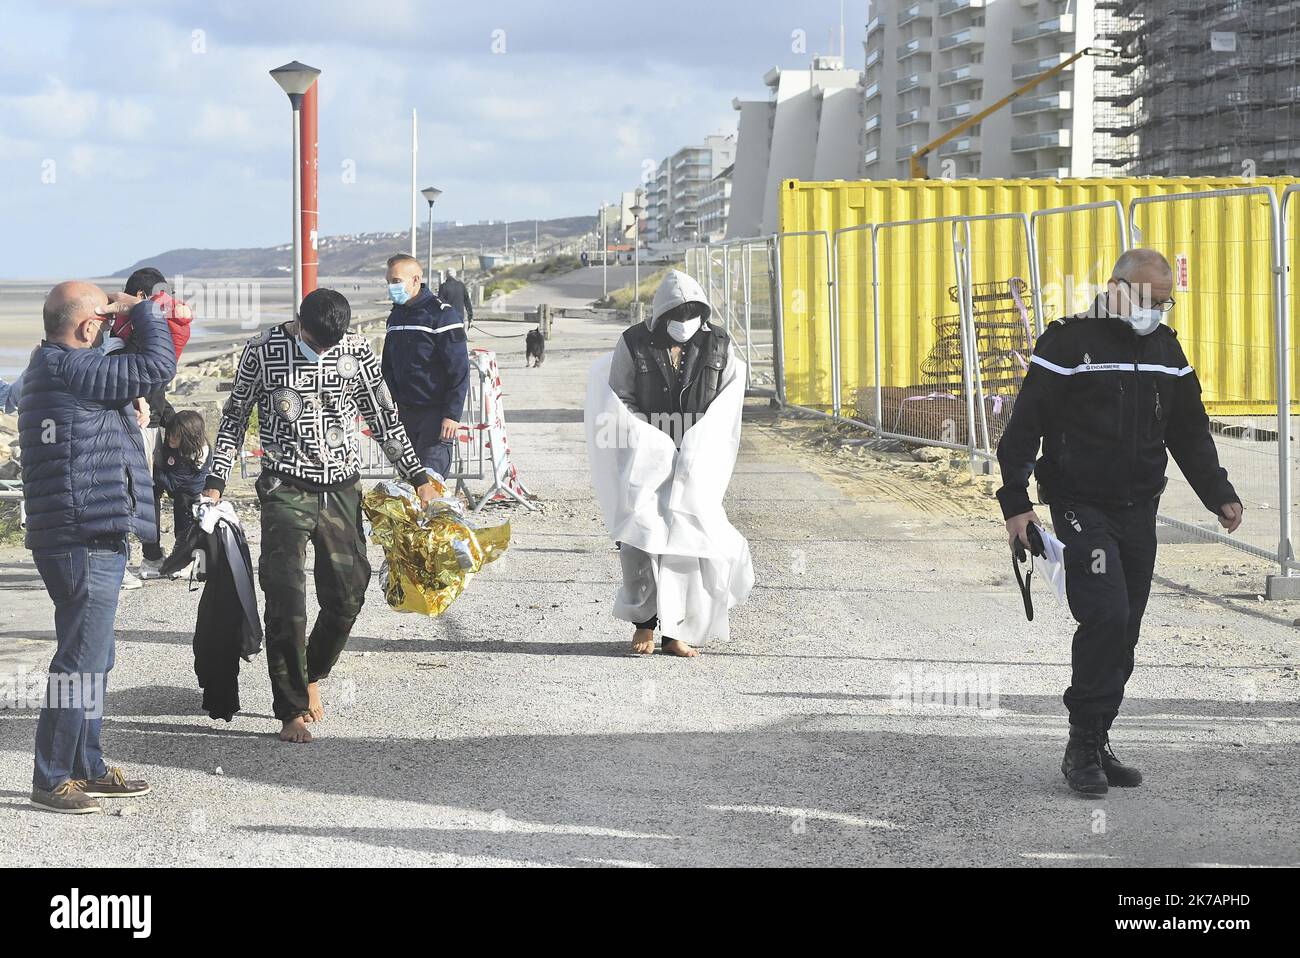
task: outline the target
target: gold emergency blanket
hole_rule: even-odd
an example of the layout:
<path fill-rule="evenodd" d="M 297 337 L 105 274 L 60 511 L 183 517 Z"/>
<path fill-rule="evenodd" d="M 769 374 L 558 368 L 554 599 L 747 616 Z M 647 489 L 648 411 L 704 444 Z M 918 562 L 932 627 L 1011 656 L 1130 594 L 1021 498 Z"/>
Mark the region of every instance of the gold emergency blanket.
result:
<path fill-rule="evenodd" d="M 363 495 L 363 508 L 371 526 L 371 540 L 382 547 L 386 556 L 381 579 L 387 602 L 395 611 L 420 613 L 431 616 L 441 615 L 466 589 L 472 576 L 507 550 L 510 538 L 510 523 L 476 529 L 465 516 L 462 504 L 439 484 L 440 497 L 424 509 L 408 485 L 383 481 Z"/>

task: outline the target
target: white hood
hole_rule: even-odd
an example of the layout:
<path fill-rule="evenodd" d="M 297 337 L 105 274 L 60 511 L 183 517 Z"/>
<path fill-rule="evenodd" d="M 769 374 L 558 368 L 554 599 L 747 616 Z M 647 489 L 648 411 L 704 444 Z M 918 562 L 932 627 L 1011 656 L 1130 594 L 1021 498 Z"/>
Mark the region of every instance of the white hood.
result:
<path fill-rule="evenodd" d="M 646 326 L 652 330 L 660 317 L 670 310 L 687 302 L 697 302 L 703 305 L 705 310 L 703 318 L 706 323 L 711 315 L 711 307 L 700 284 L 686 273 L 676 270 L 670 270 L 657 289 L 653 298 L 651 310 L 645 320 Z"/>

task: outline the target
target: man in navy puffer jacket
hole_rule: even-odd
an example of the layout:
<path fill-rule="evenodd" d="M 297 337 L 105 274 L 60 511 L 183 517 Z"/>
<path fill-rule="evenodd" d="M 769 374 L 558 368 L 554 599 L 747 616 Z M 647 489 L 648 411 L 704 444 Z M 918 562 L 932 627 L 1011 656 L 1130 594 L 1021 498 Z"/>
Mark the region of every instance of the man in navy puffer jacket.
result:
<path fill-rule="evenodd" d="M 28 523 L 26 542 L 55 607 L 57 650 L 51 663 L 47 699 L 37 723 L 32 803 L 47 810 L 76 814 L 101 812 L 99 799 L 144 795 L 150 787 L 105 764 L 100 745 L 104 688 L 114 660 L 114 617 L 128 554 L 127 535 L 133 533 L 145 540 L 153 535 L 152 483 L 133 402 L 168 383 L 175 374 L 175 353 L 164 317 L 151 302 L 113 301 L 96 285 L 67 281 L 53 288 L 43 304 L 45 338 L 32 355 L 24 379 L 19 411 L 19 435 Z M 131 309 L 137 352 L 106 354 L 96 348 L 106 327 L 118 313 Z"/>

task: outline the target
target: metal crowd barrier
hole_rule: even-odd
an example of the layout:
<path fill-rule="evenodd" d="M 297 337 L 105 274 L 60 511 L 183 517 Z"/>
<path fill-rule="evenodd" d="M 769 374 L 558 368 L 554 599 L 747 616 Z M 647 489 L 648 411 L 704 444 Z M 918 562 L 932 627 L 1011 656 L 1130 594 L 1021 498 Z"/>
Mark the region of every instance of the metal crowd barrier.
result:
<path fill-rule="evenodd" d="M 864 428 L 879 436 L 961 450 L 974 460 L 993 458 L 1036 338 L 1048 321 L 1086 309 L 1091 297 L 1104 288 L 1115 259 L 1133 245 L 1161 248 L 1176 270 L 1200 270 L 1174 324 L 1194 366 L 1198 366 L 1221 458 L 1255 522 L 1228 537 L 1190 491 L 1171 459 L 1169 488 L 1161 499 L 1161 522 L 1276 562 L 1283 578 L 1300 570 L 1291 543 L 1296 486 L 1290 433 L 1296 363 L 1290 327 L 1290 300 L 1298 294 L 1290 270 L 1300 229 L 1288 230 L 1300 185 L 1290 185 L 1280 194 L 1264 185 L 1135 197 L 1127 206 L 1113 200 L 1011 213 L 948 216 L 779 233 L 772 237 L 693 247 L 685 260 L 740 345 L 753 339 L 748 316 L 756 285 L 733 260 L 736 244 L 765 248 L 771 260 L 771 393 L 780 405 Z M 1180 227 L 1177 212 L 1199 201 L 1219 204 Z M 791 337 L 797 369 L 784 362 L 786 337 Z M 893 257 L 888 244 L 900 233 L 908 240 Z"/>
<path fill-rule="evenodd" d="M 685 271 L 702 285 L 713 309 L 711 320 L 727 329 L 737 353 L 745 360 L 747 368 L 746 395 L 775 398 L 780 387 L 780 339 L 777 328 L 779 313 L 775 306 L 776 273 L 772 238 L 743 238 L 686 249 Z"/>
<path fill-rule="evenodd" d="M 463 419 L 453 449 L 452 467 L 446 479 L 457 492 L 462 492 L 471 503 L 476 502 L 466 482 L 491 478 L 492 466 L 486 445 L 486 430 L 477 427 L 486 422 L 486 371 L 473 361 L 469 365 L 471 373 L 466 404 L 467 419 Z M 398 473 L 359 416 L 356 423 L 360 478 L 371 480 L 395 479 Z M 260 448 L 240 450 L 240 475 L 246 479 L 255 477 L 260 473 L 262 456 Z M 483 504 L 479 500 L 476 510 Z"/>

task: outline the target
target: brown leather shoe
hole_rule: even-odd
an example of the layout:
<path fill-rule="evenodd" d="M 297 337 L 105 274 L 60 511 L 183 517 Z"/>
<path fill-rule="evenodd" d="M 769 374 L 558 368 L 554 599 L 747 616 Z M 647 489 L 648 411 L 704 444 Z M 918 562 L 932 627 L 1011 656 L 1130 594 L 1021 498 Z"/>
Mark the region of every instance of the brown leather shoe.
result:
<path fill-rule="evenodd" d="M 120 768 L 110 766 L 103 778 L 82 782 L 84 793 L 92 798 L 126 798 L 143 796 L 151 792 L 151 786 L 141 780 L 127 780 Z"/>
<path fill-rule="evenodd" d="M 50 791 L 33 788 L 30 798 L 31 804 L 44 810 L 64 814 L 93 814 L 102 813 L 103 809 L 98 801 L 84 791 L 85 781 L 69 779 Z"/>

